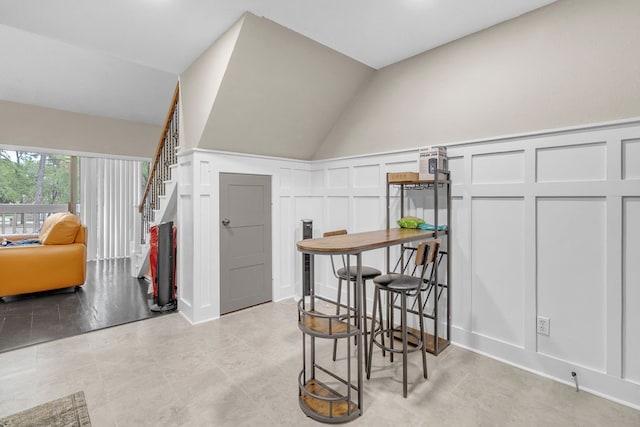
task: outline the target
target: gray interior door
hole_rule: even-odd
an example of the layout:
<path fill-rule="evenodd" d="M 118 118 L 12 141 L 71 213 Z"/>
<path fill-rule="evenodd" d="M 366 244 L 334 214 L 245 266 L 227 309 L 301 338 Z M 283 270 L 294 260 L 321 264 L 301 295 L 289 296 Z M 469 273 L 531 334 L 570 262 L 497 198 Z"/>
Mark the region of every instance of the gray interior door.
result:
<path fill-rule="evenodd" d="M 224 173 L 220 173 L 220 299 L 221 314 L 223 314 L 272 300 L 271 207 L 271 176 Z"/>

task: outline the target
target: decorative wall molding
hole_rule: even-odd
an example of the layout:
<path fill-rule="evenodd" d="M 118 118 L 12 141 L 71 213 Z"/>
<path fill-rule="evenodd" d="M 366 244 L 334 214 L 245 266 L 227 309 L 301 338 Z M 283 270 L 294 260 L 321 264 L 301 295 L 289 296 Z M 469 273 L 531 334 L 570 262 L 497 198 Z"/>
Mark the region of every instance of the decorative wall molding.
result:
<path fill-rule="evenodd" d="M 640 122 L 633 121 L 450 145 L 448 151 L 453 187 L 451 236 L 452 260 L 453 343 L 565 383 L 571 382 L 570 371 L 576 371 L 583 389 L 640 409 L 640 315 L 634 304 L 640 299 L 640 271 L 637 267 L 640 249 L 640 185 Z M 329 230 L 347 228 L 351 233 L 386 227 L 386 172 L 417 171 L 418 149 L 406 151 L 310 162 L 194 150 L 181 155 L 181 165 L 190 180 L 180 182 L 178 217 L 183 229 L 179 242 L 193 252 L 182 255 L 180 310 L 195 323 L 218 317 L 218 229 L 205 224 L 218 224 L 217 177 L 220 171 L 272 175 L 274 300 L 301 296 L 301 257 L 294 244 L 301 239 L 301 219 L 313 219 L 314 238 Z M 337 285 L 325 256 L 316 258 L 316 285 L 320 293 L 335 297 Z M 411 195 L 407 214 L 432 219 L 432 206 L 428 195 Z M 363 257 L 365 264 L 385 266 L 384 250 L 366 252 Z M 536 334 L 536 316 L 550 318 L 550 336 Z M 398 208 L 398 193 L 391 193 L 391 209 Z M 199 186 L 204 172 L 211 185 Z"/>
<path fill-rule="evenodd" d="M 568 384 L 571 380 L 570 372 L 576 371 L 584 389 L 640 409 L 640 339 L 640 312 L 630 307 L 640 296 L 640 271 L 633 260 L 640 258 L 640 246 L 632 236 L 640 230 L 640 168 L 640 123 L 627 121 L 448 145 L 448 151 L 452 180 L 452 291 L 454 343 Z M 326 184 L 312 190 L 320 197 L 313 217 L 317 233 L 338 227 L 358 231 L 383 226 L 385 214 L 384 189 L 386 171 L 417 171 L 417 149 L 405 151 L 314 162 L 311 167 L 323 175 L 315 180 Z M 326 264 L 320 263 L 317 285 L 326 295 L 335 295 L 336 290 Z M 429 218 L 429 199 L 410 200 L 410 214 Z M 551 332 L 548 337 L 536 334 L 536 319 L 538 315 L 550 318 Z M 366 263 L 384 265 L 380 254 L 366 253 Z M 372 199 L 378 201 L 378 212 Z M 371 175 L 378 170 L 377 179 Z"/>

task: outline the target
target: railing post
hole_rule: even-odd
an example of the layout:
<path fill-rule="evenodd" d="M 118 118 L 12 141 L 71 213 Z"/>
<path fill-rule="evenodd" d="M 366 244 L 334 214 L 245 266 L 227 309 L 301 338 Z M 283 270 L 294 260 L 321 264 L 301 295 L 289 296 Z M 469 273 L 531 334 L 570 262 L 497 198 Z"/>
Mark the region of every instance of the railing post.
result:
<path fill-rule="evenodd" d="M 67 211 L 67 204 L 34 205 L 32 204 L 0 204 L 0 230 L 3 237 L 7 235 L 7 227 L 10 231 L 10 234 L 37 234 L 45 218 L 52 213 L 63 212 Z M 9 220 L 9 228 L 6 223 L 7 219 Z"/>
<path fill-rule="evenodd" d="M 70 163 L 70 191 L 69 204 L 68 211 L 76 215 L 77 195 L 78 169 L 78 156 L 71 156 Z"/>

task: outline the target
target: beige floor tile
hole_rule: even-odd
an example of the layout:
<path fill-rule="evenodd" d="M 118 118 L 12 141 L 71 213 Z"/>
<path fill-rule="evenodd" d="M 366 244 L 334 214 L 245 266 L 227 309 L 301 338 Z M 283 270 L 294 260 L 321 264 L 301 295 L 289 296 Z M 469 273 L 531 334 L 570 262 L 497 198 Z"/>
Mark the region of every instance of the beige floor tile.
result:
<path fill-rule="evenodd" d="M 158 382 L 146 379 L 139 386 L 110 399 L 110 406 L 118 426 L 164 426 L 181 425 L 180 421 L 189 422 L 185 406 L 178 402 L 172 388 L 162 381 Z"/>
<path fill-rule="evenodd" d="M 297 310 L 293 300 L 262 305 L 227 315 L 217 320 L 192 326 L 179 312 L 58 341 L 0 354 L 0 417 L 80 390 L 84 390 L 93 426 L 221 426 L 266 425 L 295 426 L 318 425 L 299 408 L 297 378 L 302 366 L 302 335 L 296 324 Z M 572 387 L 538 376 L 452 345 L 437 357 L 428 354 L 429 380 L 423 379 L 419 352 L 409 357 L 409 396 L 402 398 L 402 366 L 400 357 L 392 364 L 374 347 L 371 381 L 364 380 L 364 413 L 349 425 L 378 426 L 398 425 L 415 426 L 449 425 L 454 426 L 602 426 L 640 426 L 640 412 L 584 392 L 576 393 Z M 317 359 L 325 366 L 343 374 L 346 369 L 346 342 L 340 342 L 337 362 L 331 361 L 332 340 L 317 339 Z M 353 359 L 357 347 L 349 343 Z"/>
<path fill-rule="evenodd" d="M 89 416 L 92 426 L 93 427 L 113 427 L 117 426 L 115 415 L 116 415 L 112 410 L 108 402 L 97 403 L 88 397 L 86 397 L 86 401 L 89 412 Z"/>
<path fill-rule="evenodd" d="M 0 353 L 0 382 L 3 382 L 5 378 L 9 377 L 15 374 L 22 373 L 26 371 L 35 371 L 36 367 L 36 360 L 37 345 L 28 347 L 8 352 Z"/>

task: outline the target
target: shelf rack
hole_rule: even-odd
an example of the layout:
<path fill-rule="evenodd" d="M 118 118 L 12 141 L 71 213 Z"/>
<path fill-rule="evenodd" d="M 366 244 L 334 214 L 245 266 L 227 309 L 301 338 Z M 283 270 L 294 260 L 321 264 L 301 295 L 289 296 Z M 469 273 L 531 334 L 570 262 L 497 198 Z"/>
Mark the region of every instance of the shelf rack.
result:
<path fill-rule="evenodd" d="M 347 345 L 347 361 L 328 362 L 332 365 L 322 365 L 316 358 L 316 339 L 327 340 L 360 338 L 360 330 L 357 326 L 357 312 L 348 309 L 346 313 L 336 314 L 337 302 L 315 294 L 314 280 L 311 280 L 310 295 L 302 297 L 298 302 L 298 327 L 302 331 L 303 367 L 298 376 L 299 404 L 304 413 L 315 420 L 327 423 L 343 423 L 356 418 L 362 414 L 361 369 L 353 368 L 352 345 Z M 347 286 L 347 306 L 351 305 L 352 298 L 359 298 L 359 295 L 351 295 L 352 286 Z M 362 360 L 361 341 L 358 342 L 356 362 L 360 364 Z M 310 262 L 311 277 L 314 277 L 314 260 L 312 255 Z"/>
<path fill-rule="evenodd" d="M 389 173 L 387 173 L 386 200 L 386 208 L 387 212 L 386 225 L 388 230 L 391 226 L 391 204 L 390 189 L 395 186 L 400 188 L 400 218 L 405 216 L 405 190 L 429 190 L 433 192 L 434 204 L 434 238 L 447 238 L 447 251 L 440 251 L 439 260 L 446 256 L 446 280 L 441 282 L 438 273 L 439 268 L 435 268 L 433 279 L 433 286 L 424 299 L 426 307 L 431 297 L 433 304 L 433 309 L 430 313 L 425 310 L 424 317 L 432 322 L 433 328 L 433 334 L 425 333 L 423 339 L 427 351 L 437 356 L 443 350 L 450 344 L 451 330 L 451 302 L 450 298 L 451 278 L 451 238 L 451 183 L 449 170 L 438 170 L 434 175 L 434 180 L 428 180 L 389 181 Z M 446 190 L 446 229 L 439 231 L 439 191 Z M 439 310 L 439 300 L 444 291 L 446 298 L 446 328 L 444 336 L 440 336 L 439 329 L 439 320 L 443 318 Z M 406 249 L 412 250 L 412 246 L 401 245 L 401 252 L 398 264 L 402 267 L 406 266 L 404 259 Z M 387 272 L 391 271 L 390 251 L 387 247 L 386 254 Z M 414 314 L 418 314 L 417 310 L 408 310 Z M 419 334 L 417 330 L 409 328 L 413 332 Z M 436 267 L 440 265 L 438 261 Z"/>

